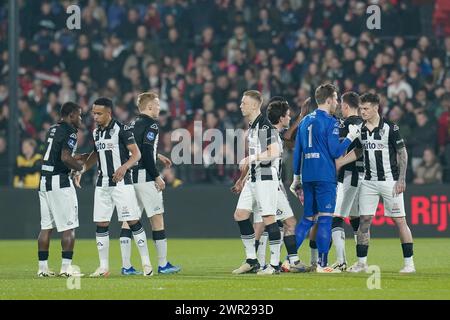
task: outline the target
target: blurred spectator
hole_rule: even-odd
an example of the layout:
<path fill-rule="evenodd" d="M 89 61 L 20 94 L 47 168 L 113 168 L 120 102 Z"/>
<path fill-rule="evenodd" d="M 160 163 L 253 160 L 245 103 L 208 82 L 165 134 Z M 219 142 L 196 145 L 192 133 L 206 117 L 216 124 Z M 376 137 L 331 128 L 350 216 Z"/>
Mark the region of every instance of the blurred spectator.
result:
<path fill-rule="evenodd" d="M 389 85 L 387 89 L 387 94 L 388 98 L 392 99 L 398 96 L 398 95 L 401 91 L 405 92 L 408 98 L 412 98 L 413 94 L 413 92 L 410 84 L 409 84 L 404 80 L 403 79 L 401 73 L 397 70 L 393 70 L 390 75 L 390 77 L 388 80 L 390 84 Z"/>
<path fill-rule="evenodd" d="M 443 176 L 442 168 L 436 156 L 434 151 L 430 148 L 426 148 L 423 155 L 423 159 L 420 165 L 416 168 L 415 172 L 415 176 L 414 183 L 417 184 L 425 184 L 442 183 L 442 174 Z"/>
<path fill-rule="evenodd" d="M 412 132 L 407 142 L 411 158 L 412 170 L 415 171 L 417 167 L 421 162 L 423 157 L 425 148 L 435 148 L 436 127 L 435 124 L 430 121 L 425 113 L 421 111 L 416 113 L 416 120 L 417 126 L 413 128 Z"/>
<path fill-rule="evenodd" d="M 37 189 L 39 185 L 41 165 L 42 163 L 42 155 L 36 153 L 36 149 L 37 145 L 35 140 L 29 139 L 25 139 L 22 143 L 21 149 L 22 153 L 21 155 L 17 156 L 15 170 L 15 175 L 13 184 L 15 188 Z"/>
<path fill-rule="evenodd" d="M 180 187 L 183 183 L 183 181 L 176 177 L 175 171 L 173 167 L 169 168 L 164 168 L 162 172 L 163 177 L 164 175 L 164 181 L 165 179 L 166 186 L 174 188 Z"/>

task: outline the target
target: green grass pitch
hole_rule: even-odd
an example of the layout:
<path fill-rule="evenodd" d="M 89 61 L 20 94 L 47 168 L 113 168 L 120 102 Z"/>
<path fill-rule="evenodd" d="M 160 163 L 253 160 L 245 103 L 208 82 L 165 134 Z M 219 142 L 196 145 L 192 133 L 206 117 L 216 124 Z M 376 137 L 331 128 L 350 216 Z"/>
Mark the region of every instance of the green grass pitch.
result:
<path fill-rule="evenodd" d="M 239 239 L 169 239 L 169 256 L 171 263 L 182 265 L 182 272 L 176 275 L 158 275 L 148 278 L 141 276 L 129 276 L 125 277 L 120 275 L 121 260 L 118 239 L 111 239 L 110 256 L 110 268 L 111 274 L 108 278 L 92 279 L 84 277 L 80 279 L 80 289 L 68 290 L 65 278 L 37 278 L 37 242 L 32 240 L 18 241 L 0 241 L 0 299 L 194 299 L 390 299 L 450 299 L 450 256 L 448 252 L 449 239 L 419 239 L 415 240 L 414 254 L 417 273 L 413 275 L 400 275 L 398 272 L 403 263 L 401 249 L 398 239 L 372 239 L 369 251 L 369 265 L 379 265 L 381 272 L 381 289 L 368 289 L 367 281 L 370 274 L 285 274 L 264 277 L 253 275 L 232 276 L 231 271 L 243 261 L 243 248 Z M 86 274 L 93 272 L 98 264 L 97 252 L 94 240 L 77 240 L 75 249 L 74 262 Z M 56 273 L 60 270 L 60 251 L 59 240 L 55 238 L 51 244 L 49 265 Z M 347 251 L 349 263 L 355 262 L 354 242 L 350 238 L 347 242 Z M 300 253 L 302 260 L 309 261 L 309 248 L 306 242 Z M 137 250 L 133 245 L 133 262 L 136 267 L 141 267 Z M 157 261 L 153 244 L 149 242 L 152 262 L 155 268 Z M 330 262 L 334 262 L 334 249 L 330 255 Z"/>

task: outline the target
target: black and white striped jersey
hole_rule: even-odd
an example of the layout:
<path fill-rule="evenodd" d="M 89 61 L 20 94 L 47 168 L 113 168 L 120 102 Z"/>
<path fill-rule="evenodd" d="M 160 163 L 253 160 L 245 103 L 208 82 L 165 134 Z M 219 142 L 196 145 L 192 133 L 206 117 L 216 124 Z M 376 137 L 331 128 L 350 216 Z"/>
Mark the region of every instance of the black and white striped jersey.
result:
<path fill-rule="evenodd" d="M 102 129 L 98 127 L 93 131 L 93 136 L 95 144 L 95 149 L 98 155 L 98 162 L 97 160 L 98 169 L 97 186 L 112 186 L 128 184 L 132 183 L 130 170 L 127 171 L 124 177 L 120 182 L 116 183 L 112 180 L 114 172 L 126 162 L 129 160 L 129 151 L 126 147 L 131 144 L 135 144 L 134 136 L 131 130 L 125 130 L 124 126 L 113 118 L 106 128 Z"/>
<path fill-rule="evenodd" d="M 344 179 L 345 172 L 348 171 L 352 173 L 351 182 L 351 186 L 358 186 L 359 174 L 365 171 L 364 170 L 363 155 L 359 159 L 346 165 L 339 170 L 338 177 L 339 182 L 343 183 Z M 351 116 L 346 119 L 339 119 L 339 124 L 340 126 L 339 131 L 340 141 L 343 141 L 346 137 L 349 131 L 348 128 L 350 124 L 357 125 L 361 125 L 363 121 L 360 116 Z M 347 150 L 347 153 L 351 151 L 356 148 L 361 149 L 362 147 L 361 142 L 356 138 L 350 145 Z"/>
<path fill-rule="evenodd" d="M 140 183 L 154 181 L 159 176 L 159 172 L 156 166 L 158 141 L 159 141 L 159 134 L 158 121 L 144 114 L 140 114 L 127 128 L 133 132 L 136 142 L 141 152 L 141 158 L 137 164 L 132 170 L 132 177 L 133 183 Z"/>
<path fill-rule="evenodd" d="M 77 145 L 77 129 L 65 122 L 62 121 L 50 127 L 47 133 L 46 138 L 45 154 L 44 155 L 41 170 L 40 191 L 51 191 L 57 189 L 65 188 L 71 186 L 70 180 L 68 175 L 70 170 L 61 159 L 62 151 L 65 149 L 69 150 L 73 155 L 75 153 Z"/>
<path fill-rule="evenodd" d="M 250 125 L 248 132 L 247 141 L 248 139 L 249 156 L 259 154 L 267 150 L 268 146 L 274 143 L 278 143 L 281 150 L 282 146 L 282 142 L 278 131 L 263 114 L 260 114 Z M 251 163 L 250 168 L 250 181 L 252 182 L 268 180 L 279 180 L 278 176 L 280 168 L 280 157 L 277 158 L 270 161 L 258 161 L 255 163 Z"/>
<path fill-rule="evenodd" d="M 374 128 L 371 133 L 366 126 L 366 120 L 362 124 L 360 141 L 362 145 L 364 153 L 365 180 L 378 181 L 397 181 L 399 177 L 399 170 L 397 160 L 397 150 L 405 147 L 404 141 L 400 135 L 398 126 L 380 117 L 380 121 L 378 126 Z"/>

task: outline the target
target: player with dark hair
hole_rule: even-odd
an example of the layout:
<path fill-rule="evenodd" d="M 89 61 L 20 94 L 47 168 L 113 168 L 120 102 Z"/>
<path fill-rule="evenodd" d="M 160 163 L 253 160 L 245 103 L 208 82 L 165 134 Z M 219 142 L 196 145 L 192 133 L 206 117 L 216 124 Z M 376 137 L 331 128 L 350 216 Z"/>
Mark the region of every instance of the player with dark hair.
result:
<path fill-rule="evenodd" d="M 61 244 L 62 248 L 62 263 L 59 275 L 66 277 L 80 275 L 71 265 L 75 240 L 75 228 L 79 227 L 78 214 L 78 203 L 75 189 L 69 175 L 71 170 L 81 170 L 83 165 L 74 158 L 77 145 L 77 130 L 81 125 L 81 107 L 73 102 L 67 102 L 62 105 L 60 114 L 61 120 L 56 124 L 50 127 L 45 139 L 46 145 L 42 165 L 39 192 L 41 219 L 41 229 L 38 239 L 39 270 L 37 274 L 40 277 L 47 277 L 56 275 L 48 267 L 49 246 L 51 233 L 56 228 L 58 232 L 62 232 Z"/>
<path fill-rule="evenodd" d="M 97 225 L 96 238 L 97 247 L 99 255 L 100 265 L 90 277 L 105 277 L 109 275 L 109 225 L 114 210 L 116 207 L 119 221 L 126 221 L 130 227 L 141 257 L 144 276 L 152 276 L 153 272 L 148 251 L 146 234 L 139 220 L 140 215 L 135 192 L 132 182 L 130 169 L 142 157 L 133 134 L 130 130 L 125 130 L 124 126 L 112 117 L 113 102 L 107 98 L 99 98 L 94 102 L 92 110 L 97 127 L 93 132 L 95 147 L 87 159 L 77 179 L 77 185 L 82 173 L 89 169 L 97 162 L 99 174 L 97 178 L 94 200 L 94 221 Z"/>
<path fill-rule="evenodd" d="M 408 156 L 404 141 L 400 135 L 398 126 L 380 117 L 379 113 L 380 99 L 378 95 L 366 92 L 361 98 L 360 110 L 363 121 L 360 132 L 359 139 L 363 149 L 355 149 L 342 159 L 338 159 L 338 166 L 345 165 L 358 159 L 363 151 L 364 155 L 364 163 L 365 175 L 360 188 L 359 198 L 360 220 L 357 235 L 357 243 L 356 250 L 358 261 L 346 271 L 353 272 L 364 272 L 368 270 L 367 258 L 370 236 L 370 226 L 377 209 L 380 196 L 382 197 L 385 209 L 384 216 L 392 218 L 399 231 L 404 260 L 404 266 L 399 273 L 415 273 L 413 258 L 413 238 L 405 217 L 405 211 L 403 195 L 406 188 L 406 176 Z"/>
<path fill-rule="evenodd" d="M 331 267 L 345 272 L 347 267 L 345 243 L 344 218 L 350 217 L 350 222 L 352 226 L 355 236 L 359 225 L 359 207 L 358 202 L 359 192 L 364 170 L 362 157 L 353 162 L 348 164 L 339 170 L 338 175 L 338 179 L 336 205 L 332 225 L 332 241 L 335 247 L 337 260 Z M 345 139 L 349 131 L 349 125 L 360 125 L 363 120 L 358 114 L 360 102 L 359 94 L 351 91 L 343 94 L 341 98 L 341 111 L 343 119 L 340 122 L 340 127 L 339 132 L 341 140 Z M 359 140 L 355 139 L 346 151 L 350 152 L 355 148 L 362 148 Z"/>
<path fill-rule="evenodd" d="M 284 267 L 283 271 L 300 272 L 305 272 L 306 266 L 300 262 L 297 252 L 295 237 L 295 229 L 296 221 L 291 207 L 289 203 L 285 189 L 281 179 L 282 154 L 279 165 L 279 181 L 277 211 L 276 219 L 280 229 L 288 254 L 288 266 Z M 290 114 L 290 108 L 288 103 L 284 98 L 276 96 L 272 98 L 269 102 L 266 113 L 269 120 L 279 133 L 282 142 L 284 139 L 284 135 L 287 130 L 291 119 Z M 261 267 L 265 266 L 266 246 L 268 233 L 265 229 L 261 215 L 254 213 L 255 244 L 258 260 Z M 241 170 L 241 175 L 232 190 L 234 193 L 240 193 L 247 179 L 247 174 L 250 167 L 247 166 Z"/>

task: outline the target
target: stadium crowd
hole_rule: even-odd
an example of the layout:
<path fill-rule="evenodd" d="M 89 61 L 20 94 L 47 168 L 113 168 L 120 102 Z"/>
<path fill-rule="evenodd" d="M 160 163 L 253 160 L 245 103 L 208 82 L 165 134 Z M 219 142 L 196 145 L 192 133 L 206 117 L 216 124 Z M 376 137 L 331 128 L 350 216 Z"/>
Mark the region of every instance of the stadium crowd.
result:
<path fill-rule="evenodd" d="M 267 102 L 272 95 L 286 96 L 295 115 L 304 100 L 311 95 L 318 84 L 329 81 L 339 86 L 341 93 L 352 90 L 362 93 L 372 90 L 382 96 L 383 116 L 399 124 L 408 149 L 410 161 L 408 180 L 418 184 L 450 182 L 450 27 L 432 18 L 443 11 L 433 11 L 433 4 L 417 5 L 418 1 L 378 0 L 382 14 L 381 30 L 367 30 L 367 3 L 354 0 L 289 1 L 253 0 L 169 0 L 152 2 L 141 0 L 99 0 L 79 1 L 81 9 L 81 30 L 66 29 L 66 8 L 72 1 L 24 1 L 20 2 L 20 84 L 19 118 L 22 153 L 17 159 L 15 187 L 36 187 L 34 178 L 25 183 L 25 177 L 33 173 L 42 150 L 47 129 L 59 119 L 58 111 L 62 103 L 71 100 L 82 106 L 83 129 L 79 133 L 78 152 L 89 152 L 92 148 L 91 134 L 94 124 L 90 110 L 93 101 L 101 95 L 114 99 L 116 118 L 127 124 L 136 114 L 135 100 L 140 92 L 151 90 L 159 93 L 162 109 L 160 123 L 160 152 L 169 156 L 172 148 L 171 133 L 180 127 L 193 132 L 193 121 L 203 121 L 203 128 L 231 129 L 247 127 L 239 108 L 241 93 L 248 89 L 258 89 Z M 7 126 L 9 117 L 8 98 L 7 9 L 4 3 L 0 8 L 0 185 L 7 182 Z M 214 165 L 207 161 L 202 165 L 188 166 L 180 165 L 166 173 L 176 187 L 185 183 L 231 183 L 237 176 L 237 165 Z M 291 178 L 291 152 L 285 152 L 285 176 Z M 191 149 L 205 148 L 204 144 Z"/>

